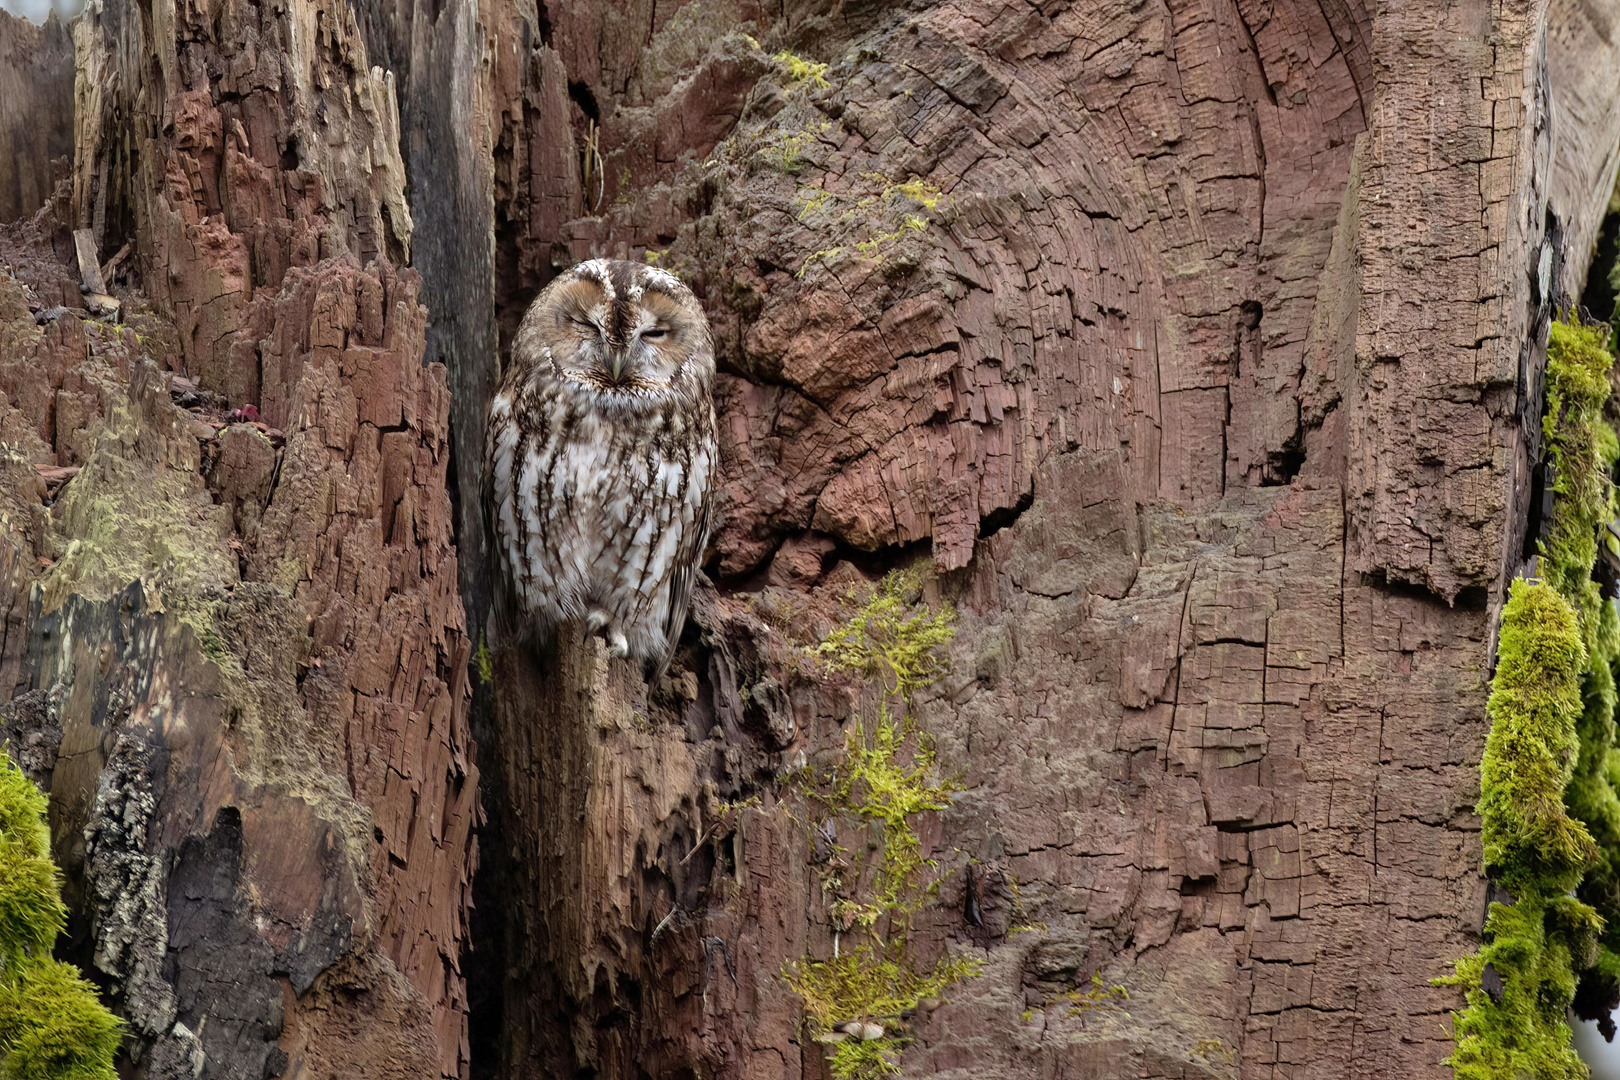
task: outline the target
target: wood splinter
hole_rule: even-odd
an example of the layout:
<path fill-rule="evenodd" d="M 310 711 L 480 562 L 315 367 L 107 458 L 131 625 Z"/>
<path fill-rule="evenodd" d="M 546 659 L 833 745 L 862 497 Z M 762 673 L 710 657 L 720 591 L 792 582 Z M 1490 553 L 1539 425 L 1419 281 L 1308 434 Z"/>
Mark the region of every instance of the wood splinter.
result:
<path fill-rule="evenodd" d="M 92 229 L 77 229 L 73 235 L 86 309 L 92 316 L 116 319 L 121 311 L 121 303 L 109 294 L 98 258 L 97 247 Z M 109 267 L 123 258 L 125 253 L 122 249 L 109 263 Z"/>
<path fill-rule="evenodd" d="M 81 280 L 86 294 L 106 295 L 108 291 L 101 272 L 94 235 L 90 228 L 74 230 L 73 236 Z"/>

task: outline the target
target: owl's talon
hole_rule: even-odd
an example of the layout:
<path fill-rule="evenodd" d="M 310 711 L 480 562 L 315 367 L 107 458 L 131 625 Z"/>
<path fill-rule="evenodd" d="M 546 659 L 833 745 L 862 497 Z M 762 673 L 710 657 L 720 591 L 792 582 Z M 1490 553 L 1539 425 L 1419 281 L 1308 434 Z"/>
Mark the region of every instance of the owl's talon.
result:
<path fill-rule="evenodd" d="M 601 609 L 593 609 L 588 614 L 585 621 L 586 637 L 602 632 L 611 622 L 611 616 Z"/>
<path fill-rule="evenodd" d="M 616 629 L 605 635 L 608 657 L 617 659 L 626 657 L 629 651 L 626 637 L 623 632 Z"/>

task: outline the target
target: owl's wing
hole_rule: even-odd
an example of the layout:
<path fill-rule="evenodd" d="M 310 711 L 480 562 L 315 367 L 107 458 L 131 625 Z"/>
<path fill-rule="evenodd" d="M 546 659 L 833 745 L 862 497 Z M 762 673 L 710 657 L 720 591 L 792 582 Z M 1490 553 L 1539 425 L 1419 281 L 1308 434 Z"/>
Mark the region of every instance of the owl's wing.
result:
<path fill-rule="evenodd" d="M 665 638 L 660 654 L 649 667 L 649 683 L 656 684 L 666 669 L 684 627 L 697 572 L 705 550 L 710 529 L 712 495 L 712 483 L 706 490 L 696 519 L 682 536 L 673 565 L 663 626 Z"/>

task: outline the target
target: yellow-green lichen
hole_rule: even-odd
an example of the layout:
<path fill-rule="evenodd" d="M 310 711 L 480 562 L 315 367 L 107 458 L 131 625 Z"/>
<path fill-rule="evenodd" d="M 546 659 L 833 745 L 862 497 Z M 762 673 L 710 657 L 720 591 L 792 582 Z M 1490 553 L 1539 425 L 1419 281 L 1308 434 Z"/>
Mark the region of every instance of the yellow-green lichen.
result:
<path fill-rule="evenodd" d="M 1120 984 L 1108 985 L 1100 974 L 1093 972 L 1089 986 L 1067 991 L 1061 996 L 1070 1003 L 1070 1014 L 1083 1017 L 1094 1011 L 1125 1013 L 1122 1003 L 1130 1000 L 1130 995 L 1126 987 Z"/>
<path fill-rule="evenodd" d="M 1192 1054 L 1207 1061 L 1218 1062 L 1230 1065 L 1236 1064 L 1237 1058 L 1235 1051 L 1228 1047 L 1218 1038 L 1205 1037 L 1197 1040 L 1192 1048 Z"/>
<path fill-rule="evenodd" d="M 900 182 L 875 171 L 861 174 L 849 191 L 835 192 L 818 185 L 806 185 L 798 191 L 799 220 L 842 242 L 807 255 L 796 276 L 803 278 L 813 265 L 832 263 L 848 249 L 869 262 L 884 262 L 903 240 L 926 231 L 932 215 L 945 197 L 941 188 L 919 177 Z"/>
<path fill-rule="evenodd" d="M 829 64 L 811 61 L 788 50 L 781 50 L 772 59 L 783 68 L 785 86 L 790 92 L 811 88 L 825 89 L 830 86 L 826 76 Z"/>
<path fill-rule="evenodd" d="M 45 799 L 0 746 L 0 1080 L 114 1080 L 113 1060 L 121 1038 L 121 1023 L 98 1001 L 94 988 L 71 966 L 50 958 L 50 949 L 65 923 L 66 911 L 60 900 L 58 874 L 48 855 L 48 836 L 44 822 Z"/>
<path fill-rule="evenodd" d="M 908 701 L 916 691 L 940 678 L 945 668 L 944 649 L 954 637 L 955 610 L 948 602 L 935 609 L 916 605 L 922 589 L 922 574 L 916 567 L 890 572 L 866 597 L 848 619 L 815 648 L 816 655 L 833 668 L 851 670 L 878 681 L 884 692 Z"/>
<path fill-rule="evenodd" d="M 923 815 L 947 809 L 957 785 L 940 776 L 933 741 L 917 725 L 911 711 L 914 695 L 945 672 L 944 651 L 954 636 L 954 612 L 947 604 L 933 610 L 921 602 L 922 574 L 916 568 L 891 573 L 856 602 L 855 611 L 810 653 L 831 669 L 854 672 L 870 680 L 878 703 L 847 734 L 843 761 L 806 781 L 812 798 L 822 809 L 817 827 L 833 851 L 821 876 L 835 933 L 831 958 L 805 957 L 784 972 L 789 985 L 804 999 L 807 1023 L 815 1037 L 827 1046 L 829 1071 L 839 1080 L 872 1080 L 899 1072 L 898 1053 L 906 1042 L 903 1021 L 911 1009 L 979 970 L 976 960 L 947 954 L 925 967 L 915 962 L 908 944 L 912 918 L 939 889 L 935 862 L 926 857 L 916 828 Z M 855 1023 L 882 1034 L 872 1038 L 850 1037 L 839 1026 Z M 846 847 L 830 842 L 840 835 L 856 840 Z"/>

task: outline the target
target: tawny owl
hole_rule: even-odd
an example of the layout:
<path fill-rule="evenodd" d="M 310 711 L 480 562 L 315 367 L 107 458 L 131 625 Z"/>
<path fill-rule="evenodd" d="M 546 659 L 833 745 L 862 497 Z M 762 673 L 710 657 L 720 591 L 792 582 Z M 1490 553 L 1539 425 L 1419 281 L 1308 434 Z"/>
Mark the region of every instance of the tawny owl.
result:
<path fill-rule="evenodd" d="M 712 481 L 717 461 L 716 426 L 711 394 L 715 368 L 710 328 L 696 297 L 667 271 L 636 263 L 598 259 L 583 263 L 559 275 L 536 297 L 521 324 L 489 415 L 486 457 L 494 531 L 513 597 L 526 617 L 543 635 L 572 620 L 583 620 L 586 633 L 601 633 L 612 655 L 639 658 L 649 675 L 661 673 L 684 625 L 694 580 L 708 535 Z"/>

